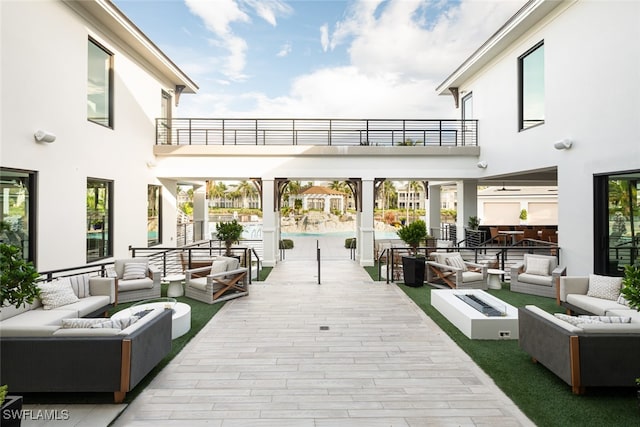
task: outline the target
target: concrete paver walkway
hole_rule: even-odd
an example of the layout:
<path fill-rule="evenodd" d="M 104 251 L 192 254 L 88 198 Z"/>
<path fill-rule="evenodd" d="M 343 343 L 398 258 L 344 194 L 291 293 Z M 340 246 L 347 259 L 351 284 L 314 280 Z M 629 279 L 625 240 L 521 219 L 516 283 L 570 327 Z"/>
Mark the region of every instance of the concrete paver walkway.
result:
<path fill-rule="evenodd" d="M 526 426 L 533 425 L 475 364 L 395 285 L 372 281 L 344 249 L 342 260 L 333 259 L 322 264 L 322 284 L 317 284 L 315 257 L 290 255 L 274 269 L 266 282 L 254 282 L 249 296 L 230 301 L 132 403 L 113 425 L 120 426 L 293 426 L 343 427 L 348 426 Z M 342 249 L 338 246 L 330 251 L 335 256 Z"/>

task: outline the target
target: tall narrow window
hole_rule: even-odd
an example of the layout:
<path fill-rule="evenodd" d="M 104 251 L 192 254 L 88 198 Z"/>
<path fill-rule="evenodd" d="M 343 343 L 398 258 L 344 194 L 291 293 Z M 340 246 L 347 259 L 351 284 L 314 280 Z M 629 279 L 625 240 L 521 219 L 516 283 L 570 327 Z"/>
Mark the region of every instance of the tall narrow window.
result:
<path fill-rule="evenodd" d="M 171 111 L 171 95 L 163 90 L 161 93 L 161 114 L 157 128 L 157 144 L 171 144 L 171 120 L 172 116 Z"/>
<path fill-rule="evenodd" d="M 475 122 L 471 120 L 475 117 L 473 117 L 473 93 L 469 93 L 463 97 L 462 102 L 462 118 L 463 122 L 462 135 L 462 145 L 473 144 L 475 141 L 476 129 Z"/>
<path fill-rule="evenodd" d="M 595 273 L 609 275 L 619 276 L 623 274 L 624 266 L 640 262 L 640 199 L 638 195 L 640 188 L 640 171 L 629 172 L 598 176 L 594 180 L 594 223 L 595 246 L 594 250 L 595 258 L 594 267 Z"/>
<path fill-rule="evenodd" d="M 112 218 L 112 194 L 113 182 L 111 181 L 89 178 L 87 181 L 87 192 L 86 196 L 87 216 L 86 236 L 87 244 L 87 262 L 90 262 L 109 257 L 113 255 L 113 246 L 112 241 L 113 237 L 112 228 L 113 223 Z"/>
<path fill-rule="evenodd" d="M 161 198 L 161 186 L 155 185 L 148 185 L 148 213 L 147 222 L 148 246 L 151 246 L 160 244 L 162 240 L 161 232 L 162 228 L 162 224 L 161 205 L 162 207 Z"/>
<path fill-rule="evenodd" d="M 109 127 L 113 126 L 112 108 L 113 92 L 113 55 L 105 49 L 92 40 L 88 41 L 88 76 L 87 99 L 87 118 L 91 121 Z"/>
<path fill-rule="evenodd" d="M 519 58 L 519 129 L 522 130 L 544 123 L 545 118 L 544 99 L 544 44 L 541 42 Z"/>
<path fill-rule="evenodd" d="M 0 221 L 4 224 L 4 228 L 0 231 L 0 241 L 19 247 L 24 258 L 35 263 L 35 239 L 36 235 L 35 228 L 36 222 L 35 218 L 36 214 L 36 173 L 31 171 L 25 171 L 6 168 L 0 168 Z"/>

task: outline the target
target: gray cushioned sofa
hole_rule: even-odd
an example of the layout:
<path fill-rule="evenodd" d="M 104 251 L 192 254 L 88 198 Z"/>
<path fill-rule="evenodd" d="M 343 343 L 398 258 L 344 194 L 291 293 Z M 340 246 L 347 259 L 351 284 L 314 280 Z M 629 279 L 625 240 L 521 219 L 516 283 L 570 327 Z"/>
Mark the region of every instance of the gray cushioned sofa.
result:
<path fill-rule="evenodd" d="M 602 316 L 625 316 L 632 317 L 634 322 L 640 323 L 640 313 L 636 310 L 629 307 L 624 299 L 619 297 L 619 291 L 615 292 L 615 284 L 608 298 L 600 297 L 596 295 L 606 295 L 608 292 L 594 292 L 593 287 L 590 292 L 590 279 L 597 278 L 601 280 L 609 279 L 613 282 L 617 280 L 621 281 L 621 278 L 590 275 L 592 276 L 567 276 L 560 278 L 560 283 L 557 302 L 571 312 L 579 314 L 592 314 Z"/>
<path fill-rule="evenodd" d="M 171 332 L 172 310 L 156 309 L 129 327 L 122 330 L 107 328 L 97 330 L 101 333 L 94 335 L 89 330 L 69 329 L 67 334 L 42 337 L 0 337 L 0 373 L 3 383 L 10 384 L 12 392 L 20 393 L 41 392 L 105 392 L 114 393 L 114 400 L 117 404 L 123 401 L 127 392 L 132 390 L 171 350 Z"/>
<path fill-rule="evenodd" d="M 32 304 L 18 308 L 12 307 L 2 307 L 0 311 L 0 377 L 3 383 L 10 384 L 12 392 L 20 393 L 41 392 L 114 392 L 114 400 L 121 403 L 126 393 L 135 387 L 171 350 L 172 311 L 161 309 L 150 311 L 133 323 L 115 325 L 111 323 L 107 326 L 88 326 L 109 321 L 104 315 L 106 311 L 112 308 L 115 301 L 115 279 L 109 278 L 79 276 L 87 279 L 83 292 L 73 287 L 76 301 L 58 306 L 53 305 L 45 306 L 39 298 Z M 49 283 L 61 287 L 57 280 Z"/>
<path fill-rule="evenodd" d="M 637 359 L 640 352 L 640 320 L 634 318 L 630 323 L 587 323 L 576 325 L 563 320 L 535 306 L 519 307 L 519 346 L 532 357 L 534 361 L 543 365 L 572 387 L 573 394 L 583 394 L 586 387 L 635 387 L 635 379 L 640 377 L 640 364 Z"/>

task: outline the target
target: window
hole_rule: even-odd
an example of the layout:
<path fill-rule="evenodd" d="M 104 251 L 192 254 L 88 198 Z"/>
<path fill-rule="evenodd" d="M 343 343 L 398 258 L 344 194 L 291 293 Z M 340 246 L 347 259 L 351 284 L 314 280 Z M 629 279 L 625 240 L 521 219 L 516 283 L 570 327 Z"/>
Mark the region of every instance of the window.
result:
<path fill-rule="evenodd" d="M 24 258 L 35 263 L 36 211 L 36 172 L 4 168 L 0 168 L 0 221 L 6 225 L 7 229 L 0 231 L 0 240 L 5 243 L 20 247 Z"/>
<path fill-rule="evenodd" d="M 462 120 L 469 120 L 473 119 L 473 95 L 474 94 L 470 93 L 466 95 L 465 95 L 462 100 Z"/>
<path fill-rule="evenodd" d="M 92 40 L 88 41 L 88 76 L 87 99 L 87 116 L 88 120 L 102 125 L 108 127 L 113 127 L 112 112 L 113 86 L 113 55 L 105 49 Z"/>
<path fill-rule="evenodd" d="M 162 240 L 161 232 L 162 228 L 161 190 L 161 186 L 155 185 L 148 185 L 148 215 L 147 222 L 148 246 L 151 246 L 160 244 Z"/>
<path fill-rule="evenodd" d="M 157 144 L 171 144 L 171 120 L 172 116 L 171 111 L 171 95 L 163 90 L 161 93 L 161 115 L 159 120 L 157 132 L 158 132 L 157 139 Z"/>
<path fill-rule="evenodd" d="M 474 122 L 466 122 L 473 119 L 473 94 L 469 93 L 463 97 L 462 102 L 462 118 L 463 122 L 462 141 L 462 145 L 467 145 L 467 143 L 473 143 L 475 140 L 475 135 L 476 127 Z"/>
<path fill-rule="evenodd" d="M 112 256 L 113 252 L 112 235 L 112 191 L 113 185 L 112 181 L 89 178 L 87 180 L 87 192 L 86 196 L 87 216 L 86 236 L 87 242 L 87 262 L 91 262 Z"/>
<path fill-rule="evenodd" d="M 541 42 L 519 58 L 519 129 L 524 130 L 544 123 L 544 44 Z"/>
<path fill-rule="evenodd" d="M 640 187 L 640 171 L 632 171 L 598 176 L 594 177 L 594 237 L 594 257 L 594 271 L 598 274 L 621 276 L 625 265 L 640 262 L 640 201 L 638 194 Z"/>

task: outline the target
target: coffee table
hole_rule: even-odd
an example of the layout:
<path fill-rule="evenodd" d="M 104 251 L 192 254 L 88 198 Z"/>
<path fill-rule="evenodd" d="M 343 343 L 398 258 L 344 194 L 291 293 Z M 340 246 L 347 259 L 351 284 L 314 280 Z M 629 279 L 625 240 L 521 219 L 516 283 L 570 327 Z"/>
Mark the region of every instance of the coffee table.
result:
<path fill-rule="evenodd" d="M 134 315 L 139 312 L 151 309 L 161 308 L 173 310 L 172 321 L 172 339 L 176 339 L 189 331 L 191 326 L 191 307 L 185 303 L 178 302 L 173 298 L 157 298 L 155 299 L 141 301 L 131 306 L 130 308 L 119 311 L 111 317 L 115 319 Z"/>
<path fill-rule="evenodd" d="M 451 290 L 431 290 L 431 305 L 443 315 L 470 339 L 484 339 L 488 340 L 509 339 L 518 339 L 518 312 L 516 308 L 482 290 L 476 289 L 455 289 Z M 485 315 L 460 299 L 457 295 L 466 296 L 474 296 L 487 303 L 501 312 L 500 316 L 493 317 Z"/>

